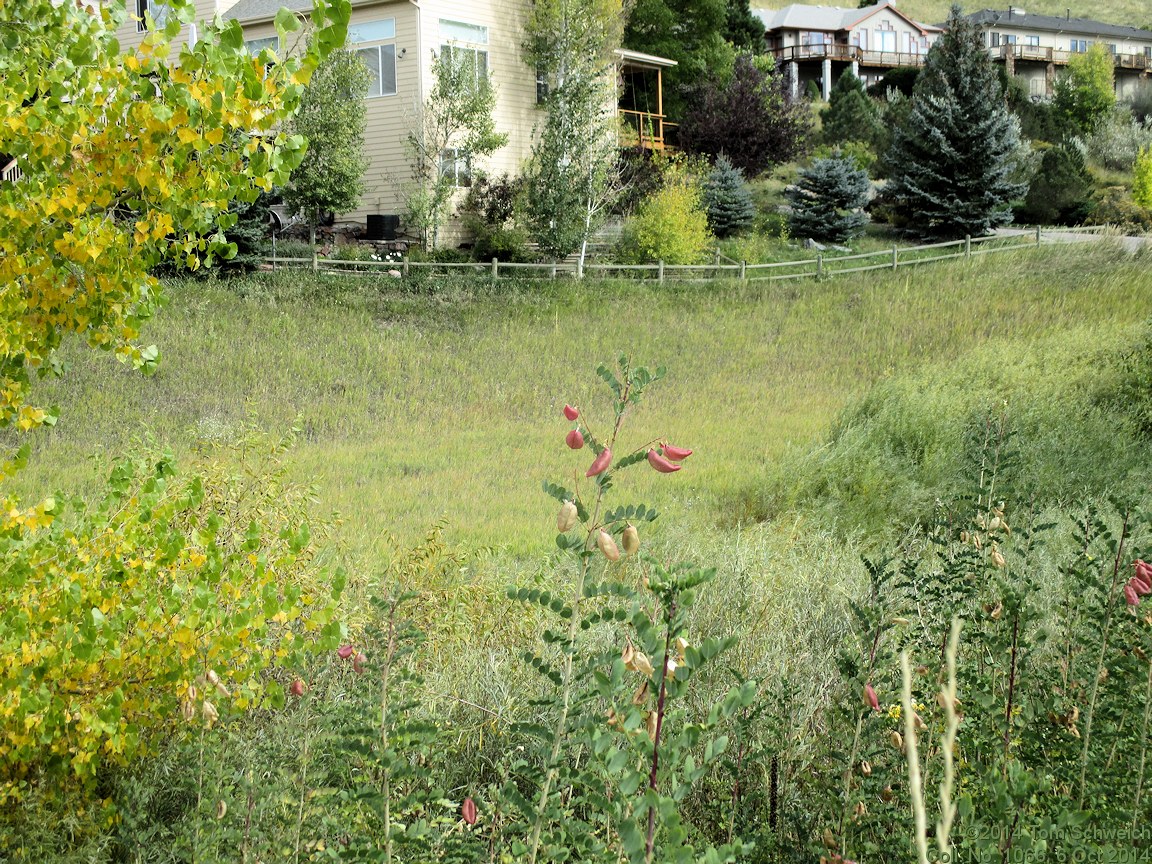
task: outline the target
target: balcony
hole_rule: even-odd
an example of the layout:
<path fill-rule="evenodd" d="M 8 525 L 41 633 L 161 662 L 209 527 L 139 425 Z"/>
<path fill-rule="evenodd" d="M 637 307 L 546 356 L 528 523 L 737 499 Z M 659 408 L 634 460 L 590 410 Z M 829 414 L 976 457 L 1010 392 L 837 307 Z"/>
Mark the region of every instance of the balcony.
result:
<path fill-rule="evenodd" d="M 0 156 L 0 165 L 4 165 L 0 170 L 0 182 L 15 182 L 21 179 L 23 175 L 17 162 L 14 158 L 10 160 Z"/>
<path fill-rule="evenodd" d="M 832 44 L 797 45 L 772 49 L 771 52 L 778 64 L 790 62 L 820 61 L 827 59 L 837 62 L 855 62 L 864 67 L 892 68 L 924 65 L 925 52 L 903 52 L 863 49 L 857 46 L 836 43 Z"/>
<path fill-rule="evenodd" d="M 622 149 L 636 147 L 654 151 L 668 149 L 671 145 L 669 138 L 674 138 L 678 124 L 668 122 L 664 112 L 662 87 L 664 70 L 676 65 L 675 61 L 626 49 L 616 51 L 621 90 L 617 113 L 620 119 L 619 145 Z"/>
<path fill-rule="evenodd" d="M 1051 63 L 1057 65 L 1066 65 L 1077 52 L 1050 47 L 1018 44 L 1006 44 L 990 49 L 992 57 L 1003 61 Z M 1152 59 L 1144 54 L 1118 54 L 1113 55 L 1114 63 L 1117 68 L 1140 70 L 1152 69 Z"/>

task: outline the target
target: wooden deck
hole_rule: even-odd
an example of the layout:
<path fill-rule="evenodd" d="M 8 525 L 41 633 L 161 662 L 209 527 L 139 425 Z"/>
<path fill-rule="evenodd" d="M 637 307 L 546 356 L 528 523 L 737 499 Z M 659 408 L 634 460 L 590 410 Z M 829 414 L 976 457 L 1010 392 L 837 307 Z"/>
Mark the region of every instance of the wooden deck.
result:
<path fill-rule="evenodd" d="M 923 65 L 926 54 L 919 52 L 897 52 L 861 49 L 857 46 L 841 44 L 820 44 L 814 45 L 787 46 L 771 50 L 777 63 L 798 62 L 829 59 L 835 62 L 855 62 L 864 67 L 892 68 Z"/>

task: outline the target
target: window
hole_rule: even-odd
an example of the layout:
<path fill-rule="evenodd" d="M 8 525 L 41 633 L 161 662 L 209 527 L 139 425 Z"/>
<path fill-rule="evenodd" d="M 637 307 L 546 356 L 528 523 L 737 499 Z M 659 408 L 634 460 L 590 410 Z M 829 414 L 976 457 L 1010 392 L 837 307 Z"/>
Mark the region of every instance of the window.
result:
<path fill-rule="evenodd" d="M 137 27 L 139 32 L 145 32 L 149 29 L 146 20 L 147 15 L 150 11 L 156 28 L 162 28 L 168 20 L 169 8 L 166 4 L 153 0 L 136 0 L 137 15 L 139 19 Z"/>
<path fill-rule="evenodd" d="M 1001 34 L 997 32 L 991 32 L 990 35 L 990 46 L 994 48 L 1000 47 L 1001 43 Z"/>
<path fill-rule="evenodd" d="M 1013 34 L 1004 34 L 1003 37 L 1004 44 L 1011 45 L 1017 45 L 1017 36 Z"/>
<path fill-rule="evenodd" d="M 258 57 L 265 48 L 269 49 L 274 53 L 279 51 L 279 40 L 277 36 L 250 40 L 245 41 L 245 48 L 251 57 Z"/>
<path fill-rule="evenodd" d="M 536 103 L 538 106 L 546 103 L 550 90 L 547 74 L 544 70 L 538 67 L 536 71 Z"/>
<path fill-rule="evenodd" d="M 897 48 L 897 35 L 895 30 L 876 29 L 875 33 L 876 39 L 876 49 L 882 52 L 896 52 Z"/>
<path fill-rule="evenodd" d="M 1113 43 L 1108 43 L 1107 47 L 1110 54 L 1115 55 L 1117 54 L 1117 44 Z"/>
<path fill-rule="evenodd" d="M 1025 36 L 1025 44 L 1030 47 L 1040 47 L 1040 41 L 1039 36 Z"/>
<path fill-rule="evenodd" d="M 1082 39 L 1072 39 L 1070 42 L 1070 51 L 1074 53 L 1082 53 L 1087 51 L 1087 41 Z"/>
<path fill-rule="evenodd" d="M 439 23 L 442 46 L 442 57 L 446 63 L 462 66 L 469 71 L 475 84 L 487 79 L 489 72 L 489 54 L 487 49 L 488 41 L 488 27 L 441 19 Z M 540 84 L 538 75 L 537 93 L 539 100 Z"/>
<path fill-rule="evenodd" d="M 472 183 L 470 156 L 465 150 L 457 148 L 448 148 L 441 152 L 440 163 L 440 177 L 451 179 L 453 185 L 457 187 L 470 187 Z"/>
<path fill-rule="evenodd" d="M 394 42 L 372 45 L 365 44 L 395 39 L 395 18 L 389 18 L 350 24 L 348 30 L 348 41 L 357 47 L 357 54 L 368 69 L 371 75 L 371 80 L 367 94 L 368 98 L 395 95 L 397 91 L 396 76 L 396 47 Z"/>

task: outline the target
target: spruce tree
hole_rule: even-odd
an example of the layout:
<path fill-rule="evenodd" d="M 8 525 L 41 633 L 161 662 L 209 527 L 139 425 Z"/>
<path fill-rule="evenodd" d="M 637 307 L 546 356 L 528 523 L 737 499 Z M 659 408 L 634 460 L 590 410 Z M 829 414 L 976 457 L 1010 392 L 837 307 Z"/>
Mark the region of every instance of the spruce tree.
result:
<path fill-rule="evenodd" d="M 829 106 L 821 111 L 822 133 L 825 143 L 835 145 L 850 141 L 859 141 L 875 147 L 883 133 L 877 107 L 867 95 L 862 82 L 847 69 L 839 78 L 831 91 Z"/>
<path fill-rule="evenodd" d="M 869 183 L 867 172 L 856 167 L 854 160 L 839 154 L 831 158 L 815 160 L 810 168 L 801 172 L 797 183 L 786 191 L 786 195 L 792 207 L 789 225 L 792 236 L 828 242 L 844 242 L 860 234 L 869 217 L 862 209 L 868 201 Z"/>
<path fill-rule="evenodd" d="M 755 215 L 755 208 L 750 190 L 740 169 L 734 167 L 724 154 L 717 156 L 716 164 L 704 184 L 703 201 L 707 214 L 709 227 L 715 236 L 722 238 L 734 235 L 750 225 Z"/>
<path fill-rule="evenodd" d="M 1019 140 L 1018 123 L 1008 110 L 993 64 L 974 25 L 960 14 L 960 7 L 953 5 L 944 35 L 931 47 L 913 93 L 911 110 L 906 125 L 895 130 L 888 162 L 891 174 L 885 196 L 906 225 L 906 232 L 920 237 L 948 239 L 982 235 L 1012 219 L 1010 202 L 1024 191 L 1024 187 L 1011 181 L 1012 154 Z"/>

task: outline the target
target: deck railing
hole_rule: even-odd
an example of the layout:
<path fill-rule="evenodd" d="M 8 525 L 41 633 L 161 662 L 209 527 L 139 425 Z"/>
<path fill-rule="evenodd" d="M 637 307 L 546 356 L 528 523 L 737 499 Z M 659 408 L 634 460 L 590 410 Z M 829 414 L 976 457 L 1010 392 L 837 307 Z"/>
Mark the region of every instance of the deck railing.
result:
<path fill-rule="evenodd" d="M 2 168 L 0 168 L 0 182 L 13 182 L 17 181 L 23 177 L 22 172 L 16 160 L 12 159 Z"/>
<path fill-rule="evenodd" d="M 829 59 L 836 62 L 856 62 L 863 66 L 872 66 L 890 68 L 923 65 L 925 56 L 923 52 L 906 52 L 863 49 L 856 45 L 832 44 L 799 45 L 776 48 L 771 52 L 778 63 Z"/>
<path fill-rule="evenodd" d="M 668 136 L 676 128 L 678 124 L 668 122 L 663 114 L 627 109 L 619 109 L 618 113 L 621 120 L 619 142 L 622 147 L 638 147 L 651 150 L 662 150 L 669 146 Z"/>
<path fill-rule="evenodd" d="M 990 50 L 994 57 L 1001 60 L 1006 60 L 1010 57 L 1017 62 L 1040 62 L 1066 65 L 1077 52 L 1051 47 L 1016 43 L 1017 44 L 1005 44 Z M 1152 68 L 1152 59 L 1141 53 L 1118 53 L 1113 56 L 1115 66 L 1120 68 L 1144 70 Z"/>

